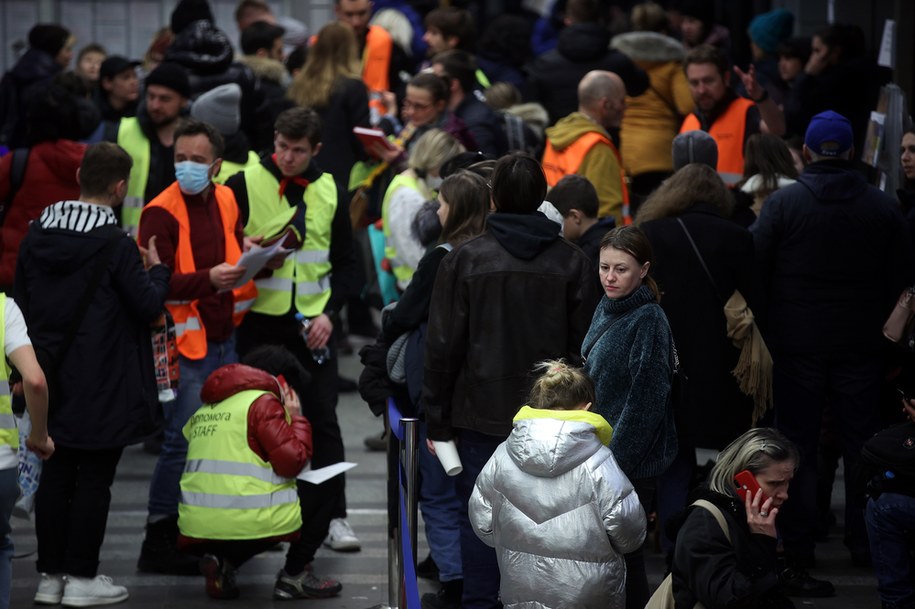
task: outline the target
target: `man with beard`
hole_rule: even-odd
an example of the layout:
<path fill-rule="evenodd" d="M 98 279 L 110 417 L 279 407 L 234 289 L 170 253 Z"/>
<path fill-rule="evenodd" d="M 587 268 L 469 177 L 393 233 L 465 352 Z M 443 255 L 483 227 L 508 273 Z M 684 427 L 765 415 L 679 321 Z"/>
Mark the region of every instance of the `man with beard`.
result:
<path fill-rule="evenodd" d="M 174 135 L 178 120 L 187 106 L 190 95 L 190 86 L 186 72 L 178 65 L 166 62 L 161 64 L 146 77 L 145 103 L 140 107 L 136 117 L 122 118 L 107 139 L 115 141 L 126 150 L 133 160 L 128 187 L 121 214 L 121 227 L 135 237 L 142 207 L 175 181 L 174 156 Z"/>
<path fill-rule="evenodd" d="M 739 97 L 731 88 L 731 67 L 724 52 L 709 45 L 700 45 L 689 52 L 684 62 L 684 70 L 696 108 L 683 122 L 679 133 L 697 130 L 707 131 L 716 142 L 719 150 L 717 170 L 725 182 L 731 184 L 740 179 L 743 173 L 745 143 L 750 136 L 761 132 L 761 122 L 765 122 L 768 132 L 777 135 L 783 134 L 785 129 L 783 113 L 756 80 L 753 68 L 746 74 L 734 66 L 734 70 L 740 78 L 750 98 Z"/>

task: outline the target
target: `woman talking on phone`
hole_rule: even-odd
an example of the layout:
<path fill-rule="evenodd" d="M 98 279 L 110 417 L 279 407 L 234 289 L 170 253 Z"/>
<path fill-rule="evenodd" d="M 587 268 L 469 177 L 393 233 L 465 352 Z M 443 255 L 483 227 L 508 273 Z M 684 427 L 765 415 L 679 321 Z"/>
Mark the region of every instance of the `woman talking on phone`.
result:
<path fill-rule="evenodd" d="M 775 521 L 781 506 L 788 498 L 788 488 L 798 463 L 797 448 L 777 430 L 769 428 L 755 428 L 741 435 L 722 451 L 699 498 L 709 501 L 721 511 L 728 529 L 727 534 L 710 510 L 692 505 L 683 515 L 684 520 L 677 536 L 671 570 L 676 607 L 693 608 L 698 601 L 707 609 L 744 607 L 749 608 L 786 609 L 795 607 L 780 589 L 777 566 Z"/>

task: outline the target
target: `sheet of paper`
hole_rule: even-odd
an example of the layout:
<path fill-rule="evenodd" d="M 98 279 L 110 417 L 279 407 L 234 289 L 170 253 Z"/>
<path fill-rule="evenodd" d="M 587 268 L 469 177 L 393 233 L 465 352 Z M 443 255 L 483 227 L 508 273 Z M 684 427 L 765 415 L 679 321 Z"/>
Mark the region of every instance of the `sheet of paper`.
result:
<path fill-rule="evenodd" d="M 274 244 L 267 247 L 262 247 L 258 245 L 253 245 L 248 251 L 243 253 L 236 264 L 236 266 L 244 266 L 246 271 L 233 287 L 240 287 L 252 279 L 267 263 L 272 258 L 278 254 L 283 254 L 287 255 L 291 254 L 294 250 L 282 248 L 283 239 L 278 239 Z"/>
<path fill-rule="evenodd" d="M 329 466 L 313 470 L 308 467 L 298 474 L 297 478 L 306 482 L 313 484 L 320 484 L 326 481 L 357 466 L 357 463 L 349 462 L 340 462 Z"/>

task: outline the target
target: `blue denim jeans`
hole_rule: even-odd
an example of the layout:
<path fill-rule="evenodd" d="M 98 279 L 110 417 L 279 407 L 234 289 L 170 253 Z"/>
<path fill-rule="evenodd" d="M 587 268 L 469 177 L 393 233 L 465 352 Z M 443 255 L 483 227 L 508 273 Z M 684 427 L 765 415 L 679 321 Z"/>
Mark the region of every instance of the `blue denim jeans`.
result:
<path fill-rule="evenodd" d="M 18 476 L 18 468 L 14 467 L 0 470 L 0 609 L 8 609 L 10 605 L 10 596 L 12 576 L 12 560 L 14 552 L 14 546 L 11 534 L 10 520 L 15 503 L 19 495 Z"/>
<path fill-rule="evenodd" d="M 878 590 L 884 607 L 904 609 L 915 607 L 915 567 L 909 557 L 906 534 L 910 535 L 915 529 L 915 498 L 895 493 L 882 493 L 878 499 L 870 499 L 867 504 L 865 517 L 874 567 L 878 580 Z"/>
<path fill-rule="evenodd" d="M 423 422 L 419 427 L 418 458 L 421 481 L 420 486 L 420 507 L 425 525 L 425 531 L 431 554 L 439 570 L 439 580 L 443 582 L 462 579 L 460 531 L 460 505 L 455 488 L 455 478 L 447 475 L 437 457 L 431 454 L 426 447 L 426 426 Z"/>
<path fill-rule="evenodd" d="M 464 469 L 456 478 L 456 489 L 460 504 L 460 529 L 462 570 L 464 575 L 464 585 L 461 605 L 463 609 L 501 609 L 502 605 L 499 599 L 500 583 L 500 572 L 495 550 L 481 541 L 474 532 L 468 516 L 468 502 L 473 491 L 476 479 L 496 449 L 506 439 L 461 429 L 457 441 L 458 452 Z"/>
<path fill-rule="evenodd" d="M 176 399 L 163 404 L 166 423 L 162 448 L 150 484 L 148 511 L 150 515 L 160 515 L 177 516 L 180 492 L 179 485 L 185 464 L 188 445 L 182 431 L 183 427 L 200 406 L 200 391 L 207 377 L 215 370 L 224 365 L 238 362 L 234 337 L 222 342 L 207 341 L 207 355 L 202 360 L 191 360 L 179 355 L 180 380 Z"/>

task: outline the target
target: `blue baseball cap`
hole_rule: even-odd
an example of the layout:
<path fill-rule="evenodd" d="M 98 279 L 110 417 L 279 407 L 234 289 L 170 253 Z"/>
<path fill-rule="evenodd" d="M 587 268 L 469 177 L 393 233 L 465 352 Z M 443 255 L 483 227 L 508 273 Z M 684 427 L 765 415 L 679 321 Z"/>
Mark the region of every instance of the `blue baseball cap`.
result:
<path fill-rule="evenodd" d="M 804 143 L 811 152 L 824 157 L 839 157 L 852 148 L 854 141 L 853 131 L 850 121 L 845 117 L 833 111 L 825 111 L 814 116 L 811 120 L 806 131 Z"/>

